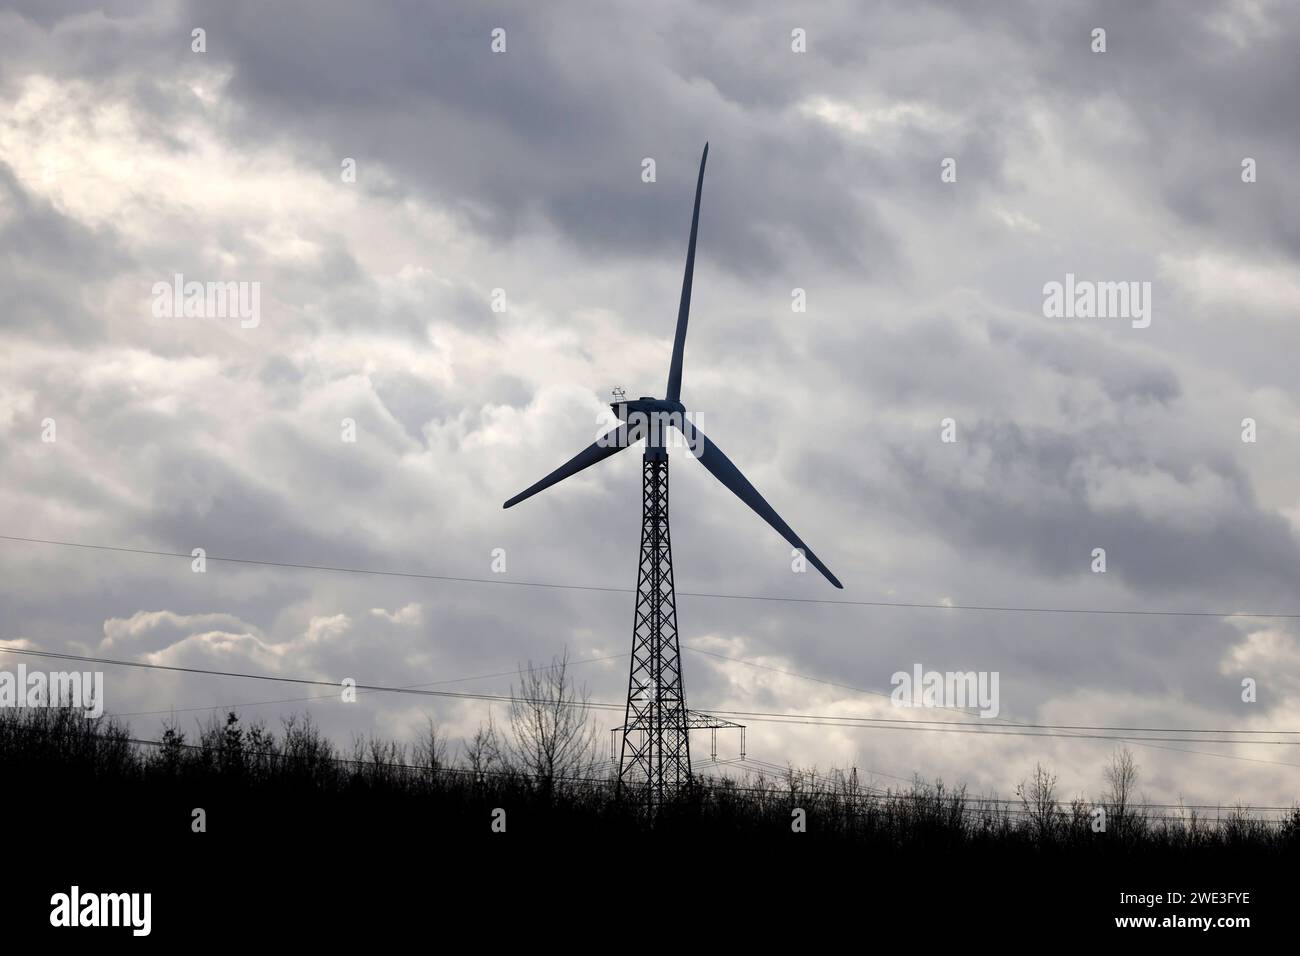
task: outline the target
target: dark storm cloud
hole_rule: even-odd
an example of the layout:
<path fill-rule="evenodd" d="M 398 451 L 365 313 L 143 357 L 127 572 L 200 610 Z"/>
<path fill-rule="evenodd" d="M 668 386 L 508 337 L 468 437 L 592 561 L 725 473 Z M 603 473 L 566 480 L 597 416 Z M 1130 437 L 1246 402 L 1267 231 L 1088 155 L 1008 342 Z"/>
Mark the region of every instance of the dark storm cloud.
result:
<path fill-rule="evenodd" d="M 630 29 L 584 13 L 476 6 L 433 15 L 421 3 L 378 7 L 237 4 L 192 12 L 191 20 L 207 24 L 210 57 L 233 68 L 232 90 L 253 112 L 242 134 L 253 139 L 288 125 L 307 140 L 395 171 L 407 186 L 461 211 L 476 228 L 498 238 L 515 234 L 538 212 L 595 252 L 679 256 L 700 149 L 706 138 L 714 141 L 709 197 L 714 258 L 741 272 L 758 273 L 780 261 L 783 251 L 772 230 L 792 230 L 821 256 L 846 267 L 873 270 L 891 258 L 885 227 L 865 207 L 844 203 L 834 184 L 851 161 L 865 180 L 877 161 L 870 154 L 850 157 L 822 130 L 805 119 L 764 127 L 743 121 L 716 90 L 709 59 L 683 63 L 672 22 L 646 18 Z M 787 28 L 768 35 L 762 59 L 732 65 L 756 74 L 789 58 Z M 490 31 L 498 25 L 508 30 L 508 51 L 500 56 L 489 52 Z M 641 160 L 648 155 L 658 163 L 658 183 L 641 183 Z M 679 9 L 682 33 L 703 29 Z"/>
<path fill-rule="evenodd" d="M 940 538 L 961 549 L 1044 578 L 1087 576 L 1093 547 L 1106 547 L 1112 573 L 1134 592 L 1155 595 L 1181 594 L 1194 604 L 1284 606 L 1300 564 L 1300 550 L 1288 521 L 1261 508 L 1237 450 L 1192 439 L 1199 423 L 1174 364 L 1153 351 L 1130 349 L 1085 329 L 1012 323 L 997 317 L 968 322 L 929 317 L 896 330 L 871 330 L 872 350 L 855 348 L 852 333 L 834 349 L 841 375 L 858 375 L 873 405 L 894 401 L 915 409 L 934 408 L 933 418 L 920 428 L 864 423 L 849 424 L 846 434 L 854 446 L 868 449 L 880 467 L 863 475 L 837 461 L 839 450 L 820 450 L 811 471 L 821 474 L 835 499 L 875 503 L 876 517 Z M 957 423 L 958 441 L 948 446 L 939 441 L 940 419 L 952 415 Z M 1176 508 L 1161 507 L 1172 496 L 1192 502 Z M 1024 370 L 1017 381 L 1002 374 L 1012 368 Z M 1106 488 L 1124 487 L 1116 501 Z M 1236 439 L 1235 421 L 1229 422 L 1228 438 Z"/>
<path fill-rule="evenodd" d="M 1084 436 L 1021 427 L 1011 423 L 976 423 L 968 429 L 969 446 L 989 456 L 986 460 L 966 459 L 983 474 L 981 488 L 953 487 L 950 468 L 933 471 L 930 455 L 920 454 L 915 446 L 890 449 L 898 485 L 909 492 L 897 504 L 972 553 L 987 549 L 999 553 L 999 558 L 1045 576 L 1088 574 L 1093 548 L 1106 547 L 1109 573 L 1119 576 L 1135 591 L 1151 594 L 1177 592 L 1204 600 L 1207 595 L 1257 595 L 1271 601 L 1285 600 L 1300 566 L 1300 554 L 1292 531 L 1282 518 L 1259 513 L 1245 476 L 1235 464 L 1227 460 L 1200 464 L 1215 481 L 1216 496 L 1200 500 L 1204 516 L 1188 528 L 1181 516 L 1153 516 L 1141 505 L 1101 506 L 1090 503 L 1088 486 L 1097 462 L 1135 476 L 1161 475 L 1173 489 L 1190 487 L 1197 476 L 1188 460 L 1158 461 L 1145 451 L 1134 451 L 1096 431 Z"/>

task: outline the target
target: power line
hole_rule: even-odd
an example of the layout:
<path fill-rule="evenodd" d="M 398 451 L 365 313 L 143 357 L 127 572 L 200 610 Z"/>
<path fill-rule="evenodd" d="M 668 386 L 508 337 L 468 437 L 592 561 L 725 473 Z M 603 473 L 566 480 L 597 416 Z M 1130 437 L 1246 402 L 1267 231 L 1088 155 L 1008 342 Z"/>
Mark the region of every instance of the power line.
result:
<path fill-rule="evenodd" d="M 377 763 L 372 760 L 352 758 L 336 755 L 325 758 L 332 764 L 371 766 L 436 775 L 440 774 L 481 777 L 509 777 L 517 775 L 514 771 L 441 766 L 432 767 L 385 761 Z M 775 778 L 779 774 L 760 765 L 770 763 L 749 758 L 734 758 L 726 760 L 692 761 L 692 767 L 702 769 L 711 766 L 727 767 L 731 766 L 757 773 L 761 776 Z M 122 739 L 127 743 L 158 749 L 171 747 L 188 750 L 204 750 L 204 745 L 175 741 L 167 742 L 127 737 Z M 617 783 L 611 776 L 599 777 L 567 775 L 557 775 L 551 778 L 556 783 L 581 783 L 609 788 Z M 1035 811 L 1014 807 L 1015 801 L 989 798 L 963 798 L 964 804 L 993 805 L 1007 805 L 1001 812 L 1017 815 L 1024 815 Z M 868 791 L 861 796 L 869 800 L 907 799 L 908 795 L 900 791 L 864 790 Z M 1147 808 L 1166 809 L 1225 809 L 1221 806 L 1154 804 L 1133 804 L 1135 810 Z M 738 792 L 769 794 L 774 791 L 765 788 L 741 786 L 734 778 L 723 778 L 728 780 L 729 788 Z M 1252 813 L 1270 811 L 1292 812 L 1292 807 L 1231 807 L 1230 811 Z M 846 795 L 833 791 L 800 788 L 799 794 L 809 796 L 842 797 Z M 244 751 L 245 757 L 268 757 L 285 759 L 285 754 L 272 751 Z M 1183 820 L 1181 816 L 1143 814 L 1146 819 Z M 1056 801 L 1053 805 L 1058 809 L 1070 806 L 1066 801 Z"/>
<path fill-rule="evenodd" d="M 890 696 L 882 691 L 877 691 L 824 679 L 777 667 L 739 657 L 733 657 L 683 644 L 689 649 L 697 653 L 720 658 L 764 670 L 768 670 L 820 684 L 825 684 L 846 689 L 860 693 L 869 693 L 883 697 Z M 1219 753 L 1214 750 L 1192 750 L 1185 747 L 1163 747 L 1159 744 L 1143 743 L 1138 740 L 1129 740 L 1135 746 L 1151 750 L 1168 750 L 1172 753 L 1189 753 L 1199 757 L 1216 757 L 1220 760 L 1233 760 L 1251 763 L 1270 763 L 1275 766 L 1300 766 L 1300 763 L 1272 760 L 1265 760 L 1261 757 L 1247 757 L 1234 753 Z M 1291 734 L 1295 731 L 1221 731 L 1227 734 L 1255 734 L 1261 732 L 1268 734 Z M 995 717 L 991 718 L 980 718 L 1012 724 L 1016 726 L 1028 726 L 1007 717 Z M 945 710 L 956 710 L 963 714 L 972 708 L 952 708 L 940 704 L 936 709 Z M 1221 740 L 1216 743 L 1248 743 L 1248 741 Z"/>
<path fill-rule="evenodd" d="M 710 714 L 740 717 L 762 722 L 861 729 L 865 728 L 1009 736 L 1042 737 L 1185 743 L 1192 742 L 1225 744 L 1270 745 L 1300 745 L 1298 740 L 1239 740 L 1215 738 L 1168 737 L 1135 737 L 1123 734 L 1055 732 L 1052 725 L 1039 725 L 1033 730 L 1021 730 L 1004 727 L 981 729 L 973 722 L 916 720 L 900 718 L 877 718 L 752 711 L 707 709 Z M 342 682 L 275 675 L 267 675 L 130 661 L 0 645 L 0 651 L 30 656 L 189 674 L 341 688 Z M 415 685 L 404 687 L 356 682 L 353 686 L 358 690 L 513 703 L 539 703 L 536 699 L 507 694 L 489 694 L 433 690 Z M 621 712 L 624 706 L 615 703 L 585 700 L 570 702 L 568 706 L 588 709 Z M 1150 728 L 1153 733 L 1182 733 L 1195 732 L 1180 728 Z M 1228 729 L 1213 729 L 1199 732 L 1226 734 L 1244 733 Z M 1294 734 L 1298 731 L 1269 731 L 1269 733 Z"/>
<path fill-rule="evenodd" d="M 989 720 L 1003 720 L 1018 727 L 1070 730 L 1153 732 L 1217 733 L 1246 734 L 1300 734 L 1300 730 L 1293 731 L 1279 730 L 1231 730 L 1219 728 L 1174 728 L 1080 725 L 1040 724 L 1017 721 L 998 717 L 982 718 L 978 721 L 945 721 L 907 718 L 897 719 L 906 723 L 927 724 L 957 724 L 986 725 Z M 683 644 L 688 650 L 753 667 L 765 669 L 806 680 L 850 690 L 860 693 L 892 698 L 890 693 L 862 688 L 814 677 L 756 662 L 704 650 Z M 845 717 L 850 720 L 887 721 L 893 719 Z M 975 708 L 939 707 L 964 713 Z"/>
<path fill-rule="evenodd" d="M 1300 740 L 1237 740 L 1220 738 L 1131 736 L 1123 734 L 1041 731 L 1023 731 L 1007 727 L 990 727 L 983 730 L 967 726 L 962 722 L 896 720 L 891 723 L 889 718 L 840 718 L 822 715 L 782 714 L 774 712 L 755 712 L 732 710 L 708 709 L 709 714 L 730 717 L 738 717 L 765 722 L 825 727 L 936 732 L 998 736 L 1036 737 L 1130 741 L 1155 741 L 1162 742 L 1300 746 Z M 1228 730 L 1218 730 L 1209 732 L 1229 734 L 1237 732 Z M 1163 732 L 1183 732 L 1167 727 Z"/>
<path fill-rule="evenodd" d="M 386 769 L 409 771 L 435 775 L 442 774 L 481 777 L 518 777 L 518 771 L 444 766 L 431 767 L 387 761 L 378 762 L 368 759 L 349 758 L 339 755 L 333 755 L 325 758 L 329 763 L 338 764 L 381 767 Z M 206 745 L 186 743 L 178 740 L 167 742 L 131 737 L 120 738 L 130 744 L 158 749 L 165 748 L 176 748 L 188 750 L 203 750 Z M 581 783 L 610 788 L 616 786 L 616 780 L 611 776 L 600 777 L 567 775 L 556 775 L 549 778 L 555 783 Z M 244 751 L 245 757 L 267 757 L 285 759 L 285 753 L 270 751 Z M 718 765 L 726 766 L 739 761 L 733 760 L 698 762 L 700 766 Z M 735 790 L 742 792 L 767 792 L 751 787 L 733 786 Z"/>
<path fill-rule="evenodd" d="M 247 702 L 188 708 L 176 708 L 154 711 L 116 713 L 112 715 L 119 718 L 190 712 L 207 712 L 271 704 L 336 699 L 336 693 L 258 702 Z M 1189 732 L 1243 734 L 1294 734 L 1294 731 L 1274 731 L 1171 728 L 1112 728 L 1089 725 L 1057 725 L 1027 724 L 1003 718 L 994 718 L 1014 725 L 1035 728 L 1080 729 L 1103 730 L 1109 729 L 1151 732 Z M 769 670 L 806 680 L 852 690 L 856 692 L 888 697 L 888 694 L 810 676 L 779 668 L 698 648 L 688 647 L 695 652 L 757 668 Z M 1291 766 L 1287 763 L 1229 754 L 1155 745 L 1141 739 L 1130 738 L 1126 740 L 1140 747 L 1225 759 Z M 508 676 L 515 672 L 499 672 L 494 674 L 409 685 L 415 687 L 458 682 L 497 676 Z M 572 661 L 571 664 L 581 664 L 617 659 L 628 656 L 623 654 Z M 907 720 L 906 723 L 954 723 L 949 721 L 933 721 Z M 1248 743 L 1248 741 L 1216 740 L 1219 743 Z M 1167 742 L 1177 739 L 1161 737 L 1156 739 Z M 944 708 L 963 712 L 961 708 Z"/>
<path fill-rule="evenodd" d="M 338 693 L 334 693 L 295 698 L 284 698 L 271 700 L 222 704 L 198 707 L 178 708 L 138 712 L 117 712 L 111 715 L 120 718 L 142 716 L 154 716 L 178 713 L 213 711 L 246 708 L 286 703 L 309 702 L 321 700 L 333 700 L 338 698 Z M 515 670 L 405 685 L 404 689 L 410 689 L 465 682 L 505 676 L 516 676 L 519 670 Z M 566 667 L 626 658 L 629 654 L 616 654 L 564 662 Z M 554 669 L 558 664 L 539 665 L 539 669 L 546 670 Z M 0 645 L 0 650 L 7 649 Z"/>
<path fill-rule="evenodd" d="M 1194 810 L 1232 810 L 1238 808 L 1222 804 L 1154 803 L 1145 801 L 1134 805 L 1144 808 Z M 792 766 L 783 766 L 747 755 L 742 762 L 758 764 L 772 774 L 787 776 L 792 772 L 796 775 L 807 772 Z M 961 800 L 966 804 L 1018 805 L 1023 801 L 1011 798 L 987 797 L 962 795 Z M 909 783 L 916 783 L 920 777 L 905 777 L 868 768 L 860 768 L 864 773 L 885 777 Z M 1245 808 L 1252 812 L 1292 812 L 1298 807 L 1294 806 L 1262 806 Z M 1054 800 L 1052 804 L 1058 808 L 1068 808 L 1073 804 L 1070 800 Z M 860 784 L 861 789 L 883 793 L 880 789 Z M 950 790 L 949 795 L 955 797 L 955 793 Z M 893 791 L 896 795 L 902 791 Z"/>
<path fill-rule="evenodd" d="M 1124 733 L 1208 733 L 1234 735 L 1297 735 L 1300 731 L 1276 730 L 1238 730 L 1222 728 L 1181 728 L 1038 724 L 1012 721 L 1010 725 L 1043 732 L 1021 733 L 1006 727 L 988 727 L 979 721 L 945 721 L 914 718 L 877 718 L 740 711 L 712 710 L 714 714 L 743 717 L 765 722 L 851 728 L 873 726 L 888 730 L 930 730 L 988 735 L 1118 740 L 1181 753 L 1290 766 L 1294 764 L 1236 755 L 1154 746 L 1158 743 L 1193 743 L 1295 745 L 1296 741 L 1260 741 L 1213 738 L 1151 737 L 1120 736 L 1110 733 L 1057 733 L 1045 731 L 1112 731 Z M 170 666 L 10 648 L 0 645 L 0 651 L 104 664 L 219 676 L 328 686 L 336 691 L 341 685 L 335 682 Z M 112 714 L 119 718 L 221 710 L 270 704 L 335 699 L 336 693 L 308 697 Z M 358 691 L 410 693 L 429 686 L 517 674 L 517 670 L 394 687 L 390 686 L 357 684 Z M 889 695 L 699 649 L 690 649 L 715 657 L 868 694 Z M 523 697 L 428 691 L 426 695 L 506 702 L 532 702 Z M 614 711 L 621 709 L 616 703 L 587 702 L 578 706 Z M 579 664 L 618 659 L 628 655 L 608 655 L 568 663 Z M 978 730 L 961 730 L 961 726 L 986 728 Z"/>
<path fill-rule="evenodd" d="M 839 604 L 855 606 L 1045 613 L 1201 617 L 1235 617 L 1295 619 L 1300 616 L 1292 613 L 1180 611 L 1061 608 L 1000 607 L 996 606 L 857 601 L 693 592 L 677 592 L 682 595 L 738 600 L 784 601 L 796 603 Z M 603 587 L 460 577 L 366 569 L 356 569 L 223 557 L 217 556 L 208 559 L 231 563 L 347 573 L 380 575 L 455 582 L 508 585 L 569 590 L 632 593 L 631 588 Z M 95 550 L 191 559 L 190 554 L 61 541 L 0 534 L 0 540 L 5 540 Z M 1275 765 L 1295 766 L 1289 763 L 1239 755 L 1193 750 L 1133 740 L 1136 746 L 1179 753 Z M 796 674 L 805 679 L 838 686 L 848 686 Z M 849 688 L 865 693 L 880 693 L 856 688 Z M 760 668 L 767 666 L 744 661 Z"/>
<path fill-rule="evenodd" d="M 876 601 L 710 592 L 678 591 L 676 595 L 709 599 L 908 609 L 1018 613 L 1212 618 L 1243 618 L 1300 620 L 1300 612 L 1222 611 L 1144 609 L 1116 609 Z M 408 571 L 333 566 L 222 556 L 206 555 L 205 561 L 279 568 L 402 578 L 445 582 L 511 586 L 540 589 L 634 594 L 635 588 L 611 586 L 584 585 L 447 575 Z M 0 534 L 0 540 L 110 552 L 174 558 L 194 559 L 190 553 L 94 544 Z"/>
<path fill-rule="evenodd" d="M 343 682 L 274 675 L 266 675 L 130 661 L 12 647 L 0 644 L 0 651 L 45 658 L 73 660 L 89 663 L 182 673 L 196 675 L 225 677 L 314 686 L 325 686 L 340 690 Z M 410 694 L 414 695 L 509 702 L 538 703 L 542 701 L 511 695 L 494 695 L 432 690 L 416 686 L 400 686 L 365 684 L 358 682 L 351 686 L 357 690 Z M 597 702 L 575 702 L 574 706 L 596 709 L 622 710 L 621 705 Z"/>

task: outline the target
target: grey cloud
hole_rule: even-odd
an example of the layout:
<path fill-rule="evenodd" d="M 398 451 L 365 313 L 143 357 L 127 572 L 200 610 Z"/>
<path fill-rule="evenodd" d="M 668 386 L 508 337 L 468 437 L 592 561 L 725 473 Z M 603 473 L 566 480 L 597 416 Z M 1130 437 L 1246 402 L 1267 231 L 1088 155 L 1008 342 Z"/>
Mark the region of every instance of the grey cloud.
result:
<path fill-rule="evenodd" d="M 0 325 L 41 337 L 99 338 L 100 329 L 80 298 L 82 284 L 103 279 L 131 265 L 130 257 L 116 244 L 112 236 L 91 229 L 59 212 L 46 201 L 30 196 L 7 165 L 0 162 L 0 285 L 5 290 L 0 305 Z"/>

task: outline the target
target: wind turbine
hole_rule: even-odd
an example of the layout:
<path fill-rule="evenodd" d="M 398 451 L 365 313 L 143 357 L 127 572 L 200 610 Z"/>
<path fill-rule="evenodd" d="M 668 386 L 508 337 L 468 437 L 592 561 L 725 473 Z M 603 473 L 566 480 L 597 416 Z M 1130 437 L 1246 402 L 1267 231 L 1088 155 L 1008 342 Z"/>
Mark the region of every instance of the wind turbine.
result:
<path fill-rule="evenodd" d="M 651 808 L 661 805 L 691 781 L 688 729 L 737 725 L 687 710 L 680 662 L 668 514 L 668 456 L 664 441 L 667 424 L 677 428 L 703 466 L 789 542 L 837 589 L 844 586 L 760 494 L 719 447 L 690 420 L 680 399 L 684 349 L 689 316 L 703 178 L 709 150 L 706 142 L 701 159 L 666 396 L 663 400 L 647 396 L 610 405 L 622 424 L 527 489 L 503 503 L 507 509 L 644 439 L 641 543 L 633 645 L 618 784 L 645 782 Z"/>

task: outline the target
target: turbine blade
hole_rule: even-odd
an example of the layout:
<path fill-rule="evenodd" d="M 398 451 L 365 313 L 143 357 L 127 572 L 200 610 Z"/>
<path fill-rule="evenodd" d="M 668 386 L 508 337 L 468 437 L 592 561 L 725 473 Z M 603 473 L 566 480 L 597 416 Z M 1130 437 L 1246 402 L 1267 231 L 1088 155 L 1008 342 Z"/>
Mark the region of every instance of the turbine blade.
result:
<path fill-rule="evenodd" d="M 794 547 L 802 550 L 809 562 L 822 573 L 831 584 L 842 589 L 843 585 L 816 556 L 752 485 L 728 457 L 689 420 L 683 419 L 683 431 L 693 453 L 695 449 L 699 450 L 698 459 L 712 474 L 785 538 Z"/>
<path fill-rule="evenodd" d="M 666 396 L 668 401 L 680 401 L 680 396 L 684 347 L 689 315 L 702 187 L 708 151 L 707 141 L 702 154 L 699 172 L 683 283 Z"/>
<path fill-rule="evenodd" d="M 624 424 L 607 433 L 586 449 L 533 485 L 504 503 L 503 508 L 507 509 L 551 486 L 611 456 L 624 448 L 636 443 L 638 436 L 631 435 L 628 425 Z"/>

